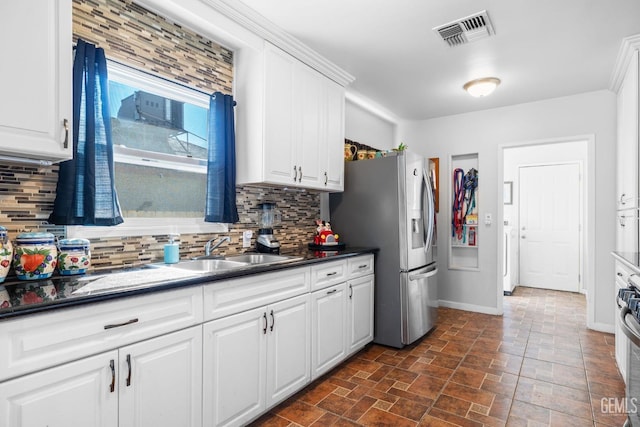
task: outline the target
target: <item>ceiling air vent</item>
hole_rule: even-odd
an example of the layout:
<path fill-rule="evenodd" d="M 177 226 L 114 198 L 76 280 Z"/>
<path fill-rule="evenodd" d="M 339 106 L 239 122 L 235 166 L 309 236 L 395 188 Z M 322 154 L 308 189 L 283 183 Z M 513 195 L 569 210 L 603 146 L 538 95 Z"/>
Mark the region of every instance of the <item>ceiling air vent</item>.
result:
<path fill-rule="evenodd" d="M 450 47 L 461 45 L 495 34 L 487 12 L 484 10 L 477 13 L 434 28 L 434 29 Z"/>

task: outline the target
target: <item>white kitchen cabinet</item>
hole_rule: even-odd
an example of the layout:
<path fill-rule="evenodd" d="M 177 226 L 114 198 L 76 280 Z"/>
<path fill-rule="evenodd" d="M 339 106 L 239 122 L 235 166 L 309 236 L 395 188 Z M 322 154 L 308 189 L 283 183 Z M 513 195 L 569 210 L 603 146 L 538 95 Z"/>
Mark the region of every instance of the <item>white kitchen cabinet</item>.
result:
<path fill-rule="evenodd" d="M 259 91 L 262 87 L 263 95 L 253 97 L 262 100 L 262 106 L 246 106 L 250 113 L 262 109 L 263 133 L 255 130 L 255 125 L 245 123 L 239 117 L 237 177 L 237 184 L 249 184 L 262 183 L 331 191 L 342 191 L 344 171 L 343 153 L 344 133 L 344 88 L 295 58 L 270 43 L 264 43 L 264 80 L 262 85 L 247 85 L 247 90 Z M 260 156 L 261 162 L 249 158 Z"/>
<path fill-rule="evenodd" d="M 119 349 L 119 380 L 118 384 L 119 402 L 119 427 L 197 427 L 202 425 L 202 326 L 197 326 L 141 342 Z"/>
<path fill-rule="evenodd" d="M 616 251 L 621 252 L 637 252 L 639 247 L 639 221 L 638 214 L 639 212 L 637 208 L 632 208 L 630 209 L 624 209 L 616 211 Z"/>
<path fill-rule="evenodd" d="M 0 427 L 118 427 L 118 401 L 116 389 L 115 364 L 118 358 L 118 351 L 114 350 L 32 374 L 23 376 L 13 380 L 0 383 Z M 113 361 L 113 372 L 110 368 Z M 112 383 L 114 388 L 111 392 Z"/>
<path fill-rule="evenodd" d="M 313 292 L 311 296 L 312 312 L 311 332 L 312 340 L 312 380 L 328 371 L 342 361 L 346 356 L 346 301 L 346 282 Z"/>
<path fill-rule="evenodd" d="M 620 309 L 617 304 L 617 299 L 616 297 L 614 326 L 615 338 L 615 357 L 617 365 L 622 377 L 626 383 L 627 378 L 626 373 L 628 366 L 628 362 L 630 346 L 631 344 L 629 339 L 624 333 L 622 327 L 622 321 L 620 317 Z M 628 279 L 634 273 L 619 261 L 615 260 L 615 295 L 617 295 L 618 289 L 628 288 Z"/>
<path fill-rule="evenodd" d="M 56 161 L 72 158 L 72 22 L 71 0 L 34 0 L 36 1 L 1 2 L 0 14 L 3 18 L 3 24 L 0 28 L 0 39 L 4 40 L 0 48 L 0 52 L 4 65 L 0 69 L 0 91 L 2 98 L 0 105 L 0 155 L 41 160 Z M 28 22 L 28 31 L 24 30 Z"/>
<path fill-rule="evenodd" d="M 309 296 L 306 294 L 211 321 L 204 325 L 204 426 L 232 426 L 243 425 L 307 384 L 310 377 Z"/>
<path fill-rule="evenodd" d="M 83 359 L 0 383 L 0 404 L 3 409 L 0 427 L 39 427 L 43 426 L 60 427 L 173 427 L 178 426 L 193 427 L 201 425 L 201 396 L 202 336 L 201 327 L 197 326 Z"/>
<path fill-rule="evenodd" d="M 621 85 L 617 93 L 617 196 L 618 209 L 638 208 L 638 175 L 639 113 L 638 105 L 639 99 L 639 86 L 638 82 L 639 76 L 638 51 L 634 50 L 632 54 Z"/>
<path fill-rule="evenodd" d="M 347 298 L 347 353 L 350 355 L 361 349 L 365 345 L 373 340 L 374 330 L 374 277 L 372 274 L 348 281 Z"/>

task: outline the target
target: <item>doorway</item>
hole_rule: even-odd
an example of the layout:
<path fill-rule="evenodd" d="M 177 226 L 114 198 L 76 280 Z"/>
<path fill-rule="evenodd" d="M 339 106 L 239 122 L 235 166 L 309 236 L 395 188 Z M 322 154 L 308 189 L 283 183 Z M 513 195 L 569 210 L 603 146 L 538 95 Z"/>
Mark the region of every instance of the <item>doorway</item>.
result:
<path fill-rule="evenodd" d="M 564 291 L 579 292 L 581 288 L 580 262 L 581 258 L 581 223 L 582 219 L 581 198 L 581 164 L 576 163 L 547 164 L 518 167 L 520 197 L 518 213 L 519 222 L 519 285 L 523 286 Z"/>
<path fill-rule="evenodd" d="M 586 271 L 590 268 L 586 262 L 587 249 L 587 196 L 589 192 L 587 176 L 589 169 L 588 157 L 593 141 L 588 138 L 576 138 L 501 147 L 504 185 L 510 187 L 510 194 L 506 195 L 502 211 L 503 255 L 501 265 L 505 272 L 500 294 L 509 295 L 518 285 L 576 292 L 587 292 L 589 279 Z"/>

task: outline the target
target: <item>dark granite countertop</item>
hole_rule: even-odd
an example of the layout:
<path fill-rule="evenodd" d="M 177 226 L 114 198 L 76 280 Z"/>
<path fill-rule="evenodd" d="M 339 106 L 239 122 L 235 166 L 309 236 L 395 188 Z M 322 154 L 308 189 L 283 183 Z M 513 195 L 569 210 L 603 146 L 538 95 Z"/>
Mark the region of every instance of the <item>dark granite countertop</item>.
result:
<path fill-rule="evenodd" d="M 210 274 L 170 268 L 143 266 L 91 273 L 83 275 L 67 276 L 55 275 L 46 280 L 23 281 L 10 277 L 2 284 L 10 295 L 11 307 L 0 307 L 0 321 L 8 318 L 67 307 L 173 289 L 189 286 L 196 286 L 212 282 L 244 276 L 304 266 L 316 263 L 347 258 L 364 254 L 377 252 L 376 248 L 349 248 L 339 251 L 313 251 L 306 248 L 295 251 L 284 252 L 281 254 L 294 256 L 302 259 L 281 264 L 257 265 L 225 270 Z M 109 284 L 106 286 L 97 286 L 105 283 Z"/>

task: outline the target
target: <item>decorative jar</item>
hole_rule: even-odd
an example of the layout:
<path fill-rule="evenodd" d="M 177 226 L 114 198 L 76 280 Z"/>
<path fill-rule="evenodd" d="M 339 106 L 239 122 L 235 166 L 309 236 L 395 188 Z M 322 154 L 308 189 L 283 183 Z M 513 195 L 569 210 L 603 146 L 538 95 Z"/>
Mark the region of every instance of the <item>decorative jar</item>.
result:
<path fill-rule="evenodd" d="M 7 230 L 4 226 L 0 226 L 0 283 L 4 282 L 9 272 L 11 266 L 11 262 L 13 254 L 13 247 L 11 242 L 7 234 Z"/>
<path fill-rule="evenodd" d="M 20 233 L 16 239 L 15 253 L 13 257 L 13 266 L 17 278 L 21 280 L 34 280 L 45 279 L 51 277 L 57 264 L 57 249 L 55 243 L 55 237 L 53 234 L 44 232 L 34 232 L 32 233 Z"/>
<path fill-rule="evenodd" d="M 71 275 L 84 274 L 90 266 L 91 261 L 90 244 L 89 240 L 80 238 L 76 239 L 63 239 L 59 241 L 58 248 L 58 270 L 61 275 Z"/>

